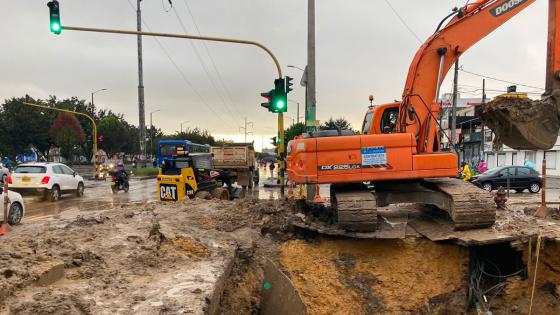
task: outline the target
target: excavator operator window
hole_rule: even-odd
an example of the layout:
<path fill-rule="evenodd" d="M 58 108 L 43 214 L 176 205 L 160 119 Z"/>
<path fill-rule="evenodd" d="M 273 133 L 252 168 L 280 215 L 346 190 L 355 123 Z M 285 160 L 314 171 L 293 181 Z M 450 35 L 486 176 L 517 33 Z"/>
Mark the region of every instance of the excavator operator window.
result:
<path fill-rule="evenodd" d="M 362 132 L 362 134 L 368 134 L 370 133 L 370 129 L 373 116 L 373 112 L 368 112 L 366 115 L 364 125 Z"/>
<path fill-rule="evenodd" d="M 396 125 L 399 112 L 399 108 L 387 108 L 383 113 L 381 120 L 381 124 L 380 129 L 383 134 L 387 134 L 394 133 L 396 130 Z"/>

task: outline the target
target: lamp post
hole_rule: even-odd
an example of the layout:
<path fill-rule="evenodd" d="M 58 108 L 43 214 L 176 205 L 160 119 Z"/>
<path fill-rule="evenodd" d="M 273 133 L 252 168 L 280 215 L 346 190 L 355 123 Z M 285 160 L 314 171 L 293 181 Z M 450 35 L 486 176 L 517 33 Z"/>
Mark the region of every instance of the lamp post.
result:
<path fill-rule="evenodd" d="M 100 89 L 95 91 L 91 93 L 91 101 L 93 107 L 94 104 L 94 94 L 95 94 L 102 91 L 107 91 L 107 89 L 103 88 L 104 89 Z"/>
<path fill-rule="evenodd" d="M 182 135 L 183 131 L 183 125 L 184 123 L 188 123 L 190 121 L 183 121 L 182 123 L 181 121 L 180 128 L 180 132 Z"/>
<path fill-rule="evenodd" d="M 150 114 L 150 141 L 151 147 L 150 145 L 151 150 L 150 151 L 150 156 L 152 160 L 153 158 L 153 154 L 154 150 L 153 145 L 153 140 L 154 135 L 153 128 L 152 117 L 153 113 L 155 113 L 160 111 L 162 110 L 158 109 L 153 111 L 152 111 L 148 114 Z"/>

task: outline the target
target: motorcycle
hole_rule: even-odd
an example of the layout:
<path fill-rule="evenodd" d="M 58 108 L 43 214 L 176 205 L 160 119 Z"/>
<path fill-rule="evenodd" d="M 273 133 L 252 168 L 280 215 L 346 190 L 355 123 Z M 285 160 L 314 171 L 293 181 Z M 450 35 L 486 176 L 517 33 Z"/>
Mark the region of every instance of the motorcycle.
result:
<path fill-rule="evenodd" d="M 113 193 L 117 193 L 119 190 L 123 190 L 124 192 L 128 192 L 129 190 L 129 181 L 128 177 L 125 173 L 121 173 L 120 175 L 116 172 L 111 172 L 112 179 L 111 184 L 111 188 L 113 192 Z"/>

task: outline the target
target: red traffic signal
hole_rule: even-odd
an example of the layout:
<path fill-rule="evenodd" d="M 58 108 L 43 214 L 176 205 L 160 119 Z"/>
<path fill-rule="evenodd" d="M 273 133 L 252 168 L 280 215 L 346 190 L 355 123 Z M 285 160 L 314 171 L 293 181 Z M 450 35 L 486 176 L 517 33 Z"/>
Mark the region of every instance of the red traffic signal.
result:
<path fill-rule="evenodd" d="M 98 142 L 103 142 L 104 141 L 104 137 L 102 135 L 98 137 Z"/>

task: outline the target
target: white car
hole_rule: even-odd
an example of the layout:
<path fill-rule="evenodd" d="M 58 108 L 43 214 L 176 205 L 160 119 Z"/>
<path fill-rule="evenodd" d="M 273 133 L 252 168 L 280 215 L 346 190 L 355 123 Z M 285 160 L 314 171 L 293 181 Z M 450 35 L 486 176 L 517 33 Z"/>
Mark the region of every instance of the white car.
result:
<path fill-rule="evenodd" d="M 79 197 L 83 196 L 84 190 L 84 179 L 69 167 L 61 163 L 49 163 L 37 162 L 35 163 L 27 163 L 21 164 L 14 168 L 12 174 L 8 179 L 9 189 L 24 194 L 40 194 L 51 201 L 57 201 L 63 193 L 74 193 Z"/>
<path fill-rule="evenodd" d="M 22 196 L 18 192 L 9 191 L 8 194 L 9 201 L 8 208 L 8 223 L 13 226 L 18 225 L 21 221 L 25 214 L 25 207 Z M 0 188 L 0 200 L 2 204 L 2 207 L 0 207 L 0 223 L 3 222 L 3 204 L 5 195 L 2 188 Z"/>

